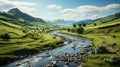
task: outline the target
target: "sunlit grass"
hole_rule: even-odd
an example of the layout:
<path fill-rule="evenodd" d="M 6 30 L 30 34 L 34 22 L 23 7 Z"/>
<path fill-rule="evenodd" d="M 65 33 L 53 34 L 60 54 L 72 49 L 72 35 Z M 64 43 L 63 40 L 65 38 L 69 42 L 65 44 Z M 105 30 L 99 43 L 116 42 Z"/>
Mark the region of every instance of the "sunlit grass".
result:
<path fill-rule="evenodd" d="M 69 34 L 72 35 L 80 37 L 83 36 L 81 37 L 85 37 L 92 40 L 93 41 L 94 49 L 95 53 L 96 51 L 96 49 L 100 46 L 102 45 L 106 47 L 107 48 L 109 44 L 115 43 L 118 45 L 114 46 L 114 49 L 120 51 L 120 34 L 119 36 L 120 32 L 120 26 L 117 26 L 120 24 L 119 20 L 120 22 L 120 19 L 119 19 L 117 20 L 116 20 L 108 22 L 101 24 L 103 23 L 98 23 L 97 26 L 93 26 L 93 24 L 88 25 L 85 27 L 84 28 L 84 32 L 83 34 L 79 34 L 75 32 L 69 32 L 66 30 L 62 30 L 61 33 Z M 99 55 L 99 56 L 95 58 L 87 59 L 88 60 L 84 65 L 84 67 L 120 67 L 118 66 L 111 65 L 105 62 L 104 59 L 109 58 L 112 56 L 119 56 L 120 58 L 120 55 L 118 54 L 109 54 L 105 53 L 107 54 L 101 54 L 91 55 L 94 57 L 98 55 Z M 70 29 L 74 27 L 72 27 L 67 28 Z M 102 29 L 99 29 L 100 28 Z"/>

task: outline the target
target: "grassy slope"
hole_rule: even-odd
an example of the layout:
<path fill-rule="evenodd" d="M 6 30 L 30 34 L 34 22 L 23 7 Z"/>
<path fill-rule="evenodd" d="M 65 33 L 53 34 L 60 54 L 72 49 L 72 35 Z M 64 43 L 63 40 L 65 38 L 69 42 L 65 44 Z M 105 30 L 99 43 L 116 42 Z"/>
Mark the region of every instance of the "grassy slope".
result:
<path fill-rule="evenodd" d="M 8 22 L 0 21 L 0 32 L 1 30 L 0 34 L 8 33 L 13 37 L 17 37 L 22 36 L 26 34 L 22 32 L 22 28 L 23 30 L 22 26 L 16 25 Z M 19 35 L 20 36 L 18 36 L 18 35 Z"/>
<path fill-rule="evenodd" d="M 50 30 L 44 30 L 42 33 L 42 29 L 44 28 L 40 27 L 39 28 L 41 29 L 30 29 L 29 27 L 17 25 L 18 24 L 12 24 L 12 23 L 0 20 L 0 36 L 5 34 L 5 33 L 9 34 L 10 38 L 10 39 L 7 40 L 3 39 L 0 37 L 0 62 L 6 63 L 8 60 L 9 59 L 10 59 L 9 61 L 11 61 L 20 57 L 20 55 L 21 55 L 25 56 L 23 55 L 33 54 L 37 52 L 42 51 L 48 49 L 54 48 L 59 46 L 58 44 L 62 43 L 63 41 L 59 38 L 55 38 L 55 36 L 53 35 L 48 34 L 45 32 Z M 23 32 L 23 30 L 26 30 L 26 32 Z M 1 66 L 2 63 L 0 63 Z"/>
<path fill-rule="evenodd" d="M 101 66 L 108 67 L 120 67 L 118 66 L 113 66 L 106 63 L 105 63 L 104 59 L 107 57 L 110 58 L 112 56 L 119 56 L 120 58 L 120 34 L 119 36 L 120 32 L 120 29 L 119 31 L 120 27 L 120 21 L 119 23 L 120 19 L 116 20 L 102 24 L 98 24 L 98 26 L 90 27 L 86 27 L 85 32 L 89 34 L 82 35 L 88 38 L 93 39 L 95 47 L 94 45 L 94 47 L 95 49 L 101 45 L 103 44 L 108 48 L 108 45 L 112 43 L 116 43 L 117 45 L 113 48 L 116 50 L 118 50 L 119 54 L 100 54 L 99 57 L 94 59 L 95 58 L 90 59 L 89 61 L 84 64 L 84 66 L 88 67 L 92 67 L 90 66 L 95 67 L 103 67 Z M 112 52 L 113 52 L 113 50 L 107 49 Z M 102 29 L 97 29 L 97 28 L 101 28 Z M 102 60 L 101 58 L 102 56 Z"/>
<path fill-rule="evenodd" d="M 120 37 L 119 33 L 120 35 L 120 29 L 119 31 L 120 27 L 120 19 L 118 19 L 113 21 L 107 22 L 102 24 L 98 23 L 97 26 L 93 26 L 92 24 L 85 27 L 85 29 L 84 34 L 80 35 L 80 34 L 68 32 L 66 31 L 62 31 L 62 33 L 71 34 L 77 36 L 81 36 L 86 37 L 93 40 L 94 48 L 95 49 L 101 45 L 103 45 L 107 47 L 108 49 L 108 45 L 112 43 L 116 43 L 117 44 L 114 48 L 114 50 L 119 50 L 117 51 L 120 53 Z M 107 53 L 105 54 L 97 54 L 98 57 L 96 58 L 95 59 L 96 55 L 89 55 L 93 57 L 93 58 L 88 60 L 84 65 L 86 67 L 120 67 L 118 66 L 113 66 L 105 62 L 104 59 L 109 58 L 112 56 L 116 56 L 114 57 L 119 56 L 120 58 L 120 54 L 108 54 Z M 112 52 L 113 50 L 107 49 Z"/>

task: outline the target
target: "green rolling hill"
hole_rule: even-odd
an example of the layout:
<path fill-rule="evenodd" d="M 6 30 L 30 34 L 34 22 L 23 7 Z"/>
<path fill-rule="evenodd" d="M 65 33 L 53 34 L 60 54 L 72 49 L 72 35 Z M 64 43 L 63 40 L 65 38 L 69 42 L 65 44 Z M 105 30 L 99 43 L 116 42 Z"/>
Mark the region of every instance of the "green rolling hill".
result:
<path fill-rule="evenodd" d="M 80 21 L 76 23 L 74 23 L 75 25 L 84 24 L 82 23 L 88 24 L 87 27 L 90 26 L 94 26 L 96 23 L 96 25 L 100 25 L 104 24 L 102 25 L 111 23 L 111 21 L 118 21 L 116 20 L 120 19 L 120 12 L 116 13 L 115 13 L 111 15 L 105 17 L 92 20 L 88 19 L 81 21 Z"/>
<path fill-rule="evenodd" d="M 93 40 L 93 48 L 95 53 L 87 56 L 87 57 L 84 58 L 85 62 L 86 61 L 84 65 L 84 67 L 103 67 L 101 66 L 106 67 L 119 67 L 120 59 L 120 13 L 116 13 L 111 15 L 110 15 L 103 18 L 100 18 L 83 27 L 84 29 L 84 30 L 83 34 L 79 34 L 76 32 L 79 27 L 78 25 L 75 27 L 71 27 L 67 28 L 70 30 L 68 31 L 69 30 L 65 31 L 67 30 L 60 31 L 63 33 L 70 34 L 76 36 L 80 36 L 88 38 L 92 40 Z"/>
<path fill-rule="evenodd" d="M 22 12 L 18 9 L 16 8 L 14 8 L 10 10 L 9 9 L 8 13 L 13 16 L 17 18 L 21 18 L 25 20 L 25 21 L 36 22 L 44 22 L 45 24 L 45 21 L 41 20 L 43 19 L 33 17 L 27 14 Z"/>
<path fill-rule="evenodd" d="M 52 45 L 53 46 L 55 47 L 59 46 L 58 43 L 63 43 L 63 41 L 59 38 L 53 38 L 56 36 L 47 34 L 48 30 L 49 32 L 53 26 L 54 25 L 51 25 L 47 23 L 41 19 L 39 18 L 35 18 L 27 14 L 22 12 L 19 9 L 15 8 L 14 8 L 8 11 L 9 12 L 4 12 L 0 11 L 0 66 L 16 60 L 21 59 L 20 56 L 24 56 L 24 58 L 32 54 L 34 54 L 40 51 L 42 51 L 46 49 L 50 49 Z"/>
<path fill-rule="evenodd" d="M 91 24 L 90 25 L 94 23 L 99 24 L 109 23 L 110 22 L 115 20 L 120 19 L 120 12 L 116 13 L 115 13 L 111 15 L 101 18 L 91 21 Z"/>
<path fill-rule="evenodd" d="M 4 12 L 0 11 L 0 20 L 3 21 L 8 22 L 19 25 L 25 26 L 38 27 L 49 27 L 53 26 L 47 23 L 43 20 L 42 19 L 33 17 L 23 12 L 16 8 L 14 8 L 8 11 L 9 12 Z"/>

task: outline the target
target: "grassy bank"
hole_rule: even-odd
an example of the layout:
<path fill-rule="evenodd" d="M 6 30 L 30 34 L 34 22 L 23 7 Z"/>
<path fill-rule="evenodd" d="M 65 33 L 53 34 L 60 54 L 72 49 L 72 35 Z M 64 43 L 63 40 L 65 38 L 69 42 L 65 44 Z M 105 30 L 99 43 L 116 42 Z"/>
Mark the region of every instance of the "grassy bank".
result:
<path fill-rule="evenodd" d="M 24 40 L 20 39 L 11 39 L 10 38 L 9 43 L 0 44 L 1 45 L 0 49 L 1 47 L 0 52 L 0 61 L 1 63 L 0 62 L 1 65 L 6 64 L 10 62 L 15 60 L 24 58 L 29 56 L 30 55 L 36 54 L 37 53 L 41 51 L 52 49 L 61 46 L 59 44 L 63 43 L 63 41 L 59 38 L 54 37 L 56 36 L 45 34 L 44 33 L 42 39 L 35 40 L 31 39 L 28 38 L 28 39 L 25 38 Z M 1 41 L 1 43 L 3 42 L 5 41 Z"/>

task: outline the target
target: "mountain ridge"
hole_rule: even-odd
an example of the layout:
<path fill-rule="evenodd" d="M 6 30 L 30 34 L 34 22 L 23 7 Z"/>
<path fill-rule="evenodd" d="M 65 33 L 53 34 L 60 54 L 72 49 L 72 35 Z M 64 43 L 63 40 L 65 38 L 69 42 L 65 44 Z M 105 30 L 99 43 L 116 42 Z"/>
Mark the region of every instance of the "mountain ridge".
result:
<path fill-rule="evenodd" d="M 12 8 L 14 9 L 10 9 L 7 13 L 8 13 L 18 18 L 21 18 L 28 21 L 35 22 L 33 21 L 40 22 L 46 22 L 42 20 L 43 19 L 33 17 L 21 11 L 17 8 Z"/>
<path fill-rule="evenodd" d="M 50 24 L 46 23 L 43 19 L 34 17 L 28 14 L 21 11 L 17 8 L 14 8 L 10 9 L 10 10 L 6 12 L 4 11 L 0 11 L 0 20 L 3 21 L 15 24 L 25 26 L 29 26 L 40 27 L 44 27 L 42 26 L 46 27 L 51 26 Z"/>

